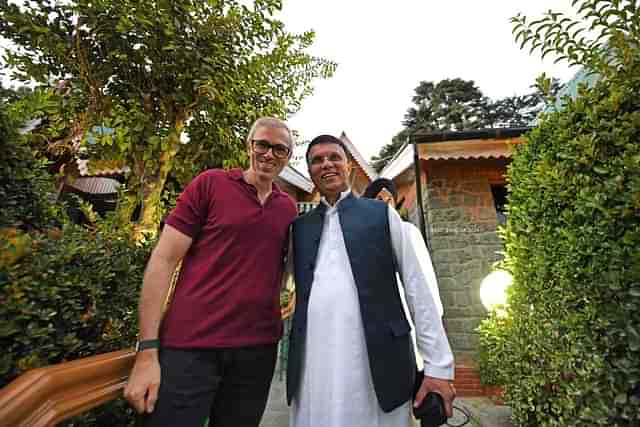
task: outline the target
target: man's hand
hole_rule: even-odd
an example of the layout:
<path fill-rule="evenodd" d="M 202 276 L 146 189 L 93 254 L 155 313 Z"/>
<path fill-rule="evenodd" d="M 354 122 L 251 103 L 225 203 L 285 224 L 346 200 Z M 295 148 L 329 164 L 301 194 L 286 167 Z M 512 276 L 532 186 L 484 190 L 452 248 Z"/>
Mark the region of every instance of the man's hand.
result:
<path fill-rule="evenodd" d="M 140 352 L 136 356 L 136 360 L 128 381 L 124 391 L 124 397 L 134 408 L 139 413 L 151 413 L 154 409 L 158 394 L 161 378 L 161 372 L 156 349 L 151 349 Z"/>
<path fill-rule="evenodd" d="M 453 414 L 453 401 L 456 395 L 454 386 L 450 381 L 432 377 L 424 376 L 423 381 L 416 395 L 414 402 L 414 407 L 419 407 L 427 394 L 430 392 L 436 392 L 442 396 L 444 403 L 446 416 L 450 418 Z"/>

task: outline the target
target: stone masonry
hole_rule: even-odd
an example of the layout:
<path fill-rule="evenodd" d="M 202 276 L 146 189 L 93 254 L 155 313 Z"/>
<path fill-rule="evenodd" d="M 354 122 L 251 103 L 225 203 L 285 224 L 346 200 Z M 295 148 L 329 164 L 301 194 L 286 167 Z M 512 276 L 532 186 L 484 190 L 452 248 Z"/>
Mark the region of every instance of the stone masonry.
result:
<path fill-rule="evenodd" d="M 444 322 L 457 364 L 473 363 L 479 343 L 476 328 L 487 313 L 480 300 L 480 282 L 491 270 L 492 264 L 501 258 L 502 245 L 497 233 L 497 218 L 490 184 L 501 183 L 507 166 L 504 162 L 496 160 L 455 160 L 451 161 L 431 161 L 427 163 L 427 185 L 423 194 L 432 258 L 436 272 L 444 308 Z"/>

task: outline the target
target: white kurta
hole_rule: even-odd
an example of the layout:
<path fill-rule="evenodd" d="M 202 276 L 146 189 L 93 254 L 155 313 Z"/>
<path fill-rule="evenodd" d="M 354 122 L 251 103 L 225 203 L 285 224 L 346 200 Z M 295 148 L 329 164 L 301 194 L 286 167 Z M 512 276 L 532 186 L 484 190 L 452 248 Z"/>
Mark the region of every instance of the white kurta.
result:
<path fill-rule="evenodd" d="M 356 286 L 345 246 L 336 205 L 327 209 L 316 264 L 308 308 L 306 335 L 303 351 L 301 379 L 297 394 L 293 399 L 290 427 L 403 427 L 412 425 L 411 401 L 389 413 L 381 411 L 374 389 L 369 364 Z M 389 219 L 393 248 L 403 281 L 408 308 L 418 330 L 416 335 L 418 350 L 424 361 L 426 375 L 448 379 L 453 378 L 453 357 L 441 321 L 437 303 L 429 290 L 426 277 L 418 261 L 410 239 L 397 212 L 389 208 Z M 341 200 L 349 193 L 343 193 Z"/>
<path fill-rule="evenodd" d="M 408 237 L 411 245 L 416 254 L 416 258 L 425 278 L 427 285 L 437 307 L 439 316 L 442 317 L 443 313 L 443 307 L 439 293 L 436 275 L 432 263 L 431 258 L 420 230 L 414 224 L 404 221 L 403 226 L 405 233 L 405 237 Z M 415 327 L 412 316 L 408 308 L 401 279 L 399 276 L 398 285 L 404 311 L 412 329 L 411 334 L 416 354 L 416 360 L 418 369 L 423 370 L 423 361 L 416 344 Z"/>

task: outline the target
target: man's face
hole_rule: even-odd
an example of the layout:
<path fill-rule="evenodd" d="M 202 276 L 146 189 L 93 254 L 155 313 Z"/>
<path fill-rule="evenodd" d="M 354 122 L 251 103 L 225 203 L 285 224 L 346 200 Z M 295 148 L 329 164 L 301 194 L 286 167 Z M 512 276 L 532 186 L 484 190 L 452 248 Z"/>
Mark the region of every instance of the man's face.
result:
<path fill-rule="evenodd" d="M 393 196 L 391 192 L 385 188 L 382 188 L 378 193 L 376 196 L 376 199 L 380 200 L 392 207 L 395 208 L 395 202 Z"/>
<path fill-rule="evenodd" d="M 348 178 L 351 171 L 351 165 L 342 147 L 336 144 L 331 143 L 321 144 L 312 146 L 308 154 L 309 170 L 310 177 L 322 195 L 326 197 L 331 196 L 335 196 L 341 192 L 348 189 Z"/>
<path fill-rule="evenodd" d="M 248 150 L 250 161 L 250 167 L 259 179 L 268 179 L 272 180 L 278 176 L 283 169 L 288 163 L 292 147 L 290 146 L 289 137 L 287 130 L 283 128 L 265 127 L 259 127 L 255 132 L 249 145 Z M 284 151 L 288 152 L 283 158 Z"/>

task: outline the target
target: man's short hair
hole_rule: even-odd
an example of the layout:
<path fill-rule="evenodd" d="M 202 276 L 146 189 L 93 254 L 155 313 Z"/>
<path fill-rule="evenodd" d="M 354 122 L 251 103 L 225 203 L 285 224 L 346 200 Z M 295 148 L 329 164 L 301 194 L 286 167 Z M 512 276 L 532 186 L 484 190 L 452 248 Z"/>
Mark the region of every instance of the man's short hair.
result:
<path fill-rule="evenodd" d="M 309 155 L 311 148 L 316 145 L 323 144 L 335 144 L 340 146 L 343 150 L 346 156 L 348 155 L 348 151 L 343 141 L 331 135 L 326 134 L 322 135 L 316 137 L 311 141 L 307 147 L 305 157 L 308 167 L 310 162 Z"/>
<path fill-rule="evenodd" d="M 283 121 L 279 119 L 272 117 L 261 117 L 254 122 L 247 136 L 246 141 L 247 147 L 249 147 L 257 130 L 260 128 L 275 128 L 284 129 L 287 131 L 289 148 L 293 151 L 294 145 L 293 135 L 290 129 L 287 124 Z"/>

